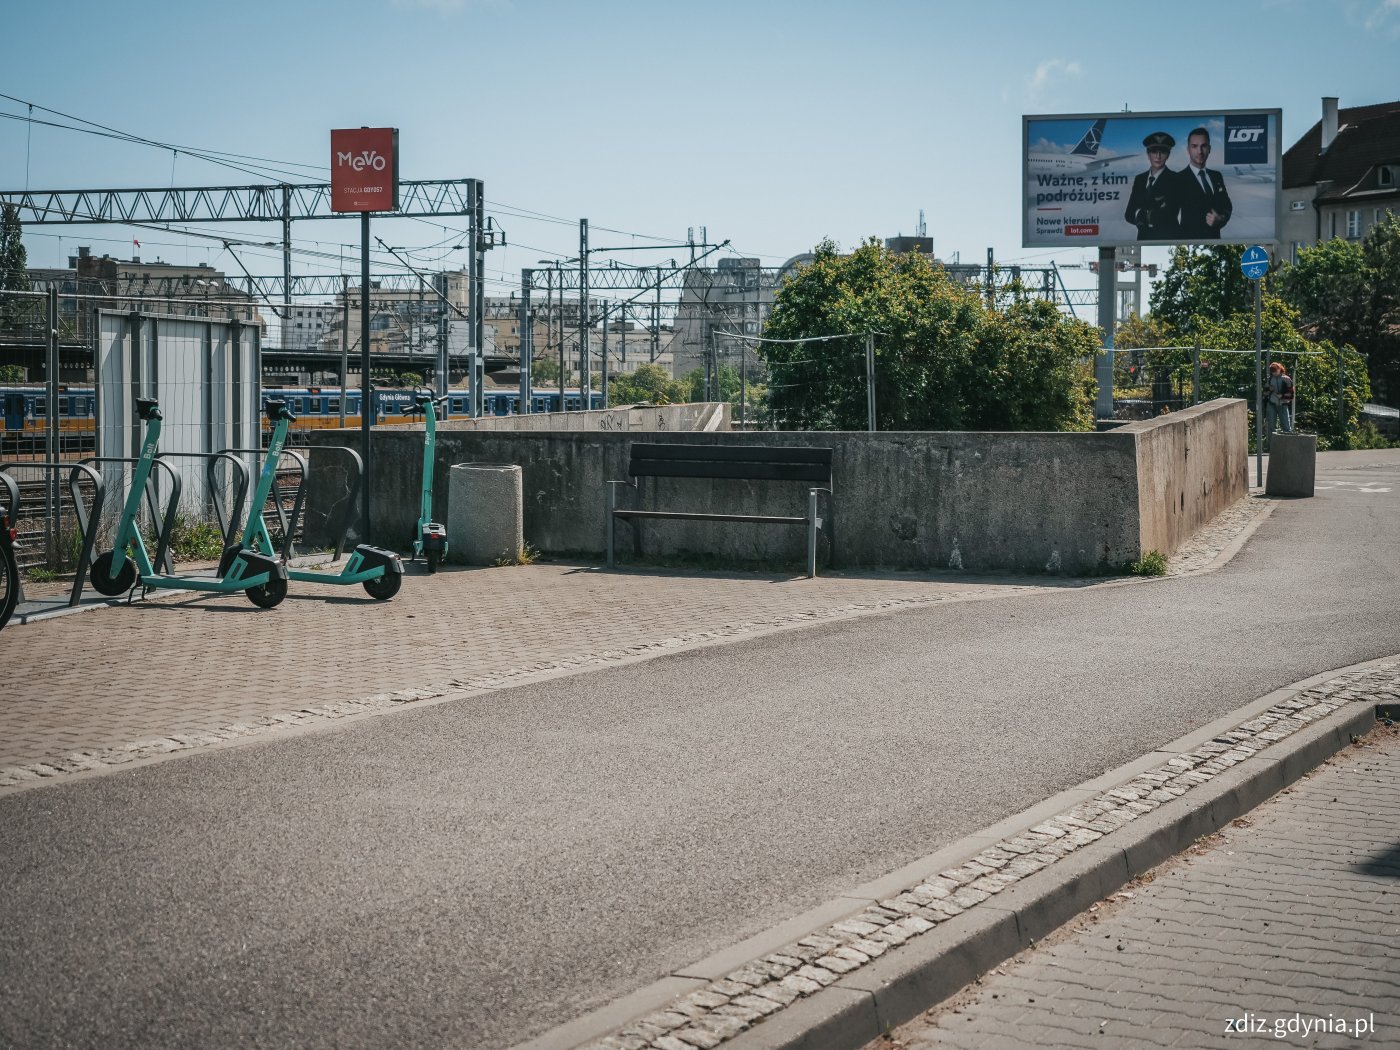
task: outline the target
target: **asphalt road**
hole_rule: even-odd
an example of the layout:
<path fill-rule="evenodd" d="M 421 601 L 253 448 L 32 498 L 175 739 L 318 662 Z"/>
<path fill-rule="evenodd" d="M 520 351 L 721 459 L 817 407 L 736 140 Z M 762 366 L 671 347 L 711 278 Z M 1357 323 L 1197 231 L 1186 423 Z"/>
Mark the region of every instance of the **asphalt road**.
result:
<path fill-rule="evenodd" d="M 514 1044 L 1172 739 L 1273 689 L 1327 669 L 1400 652 L 1400 459 L 1367 469 L 1360 454 L 1320 475 L 1315 499 L 1283 502 L 1229 565 L 1208 575 L 927 607 L 782 633 L 130 770 L 0 798 L 0 1047 L 499 1047 Z M 271 669 L 247 665 L 241 672 L 275 681 Z"/>

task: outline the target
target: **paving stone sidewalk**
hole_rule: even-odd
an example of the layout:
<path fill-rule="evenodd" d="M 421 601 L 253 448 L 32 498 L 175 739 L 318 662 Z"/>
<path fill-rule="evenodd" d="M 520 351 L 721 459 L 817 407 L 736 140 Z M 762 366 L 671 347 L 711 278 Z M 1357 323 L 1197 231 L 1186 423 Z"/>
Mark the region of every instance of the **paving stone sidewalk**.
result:
<path fill-rule="evenodd" d="M 0 708 L 0 791 L 78 771 L 129 762 L 324 720 L 375 714 L 417 703 L 814 623 L 948 601 L 985 600 L 1095 582 L 1054 578 L 970 577 L 959 574 L 825 574 L 813 580 L 765 574 L 711 574 L 657 571 L 607 573 L 585 565 L 538 563 L 530 566 L 444 571 L 433 577 L 411 575 L 394 602 L 371 602 L 360 589 L 298 584 L 277 610 L 256 610 L 240 595 L 210 597 L 161 592 L 160 599 L 10 625 L 0 637 L 0 663 L 7 698 Z M 1206 568 L 1269 511 L 1268 503 L 1247 496 L 1200 531 L 1170 562 L 1174 575 Z"/>
<path fill-rule="evenodd" d="M 1400 799 L 1393 788 L 1400 777 L 1400 729 L 1384 725 L 1254 811 L 1151 873 L 944 1004 L 869 1046 L 869 1050 L 1005 1050 L 1009 1048 L 1158 1047 L 1206 1048 L 1271 1044 L 1314 1047 L 1400 1046 Z"/>
<path fill-rule="evenodd" d="M 587 566 L 547 563 L 412 576 L 391 603 L 373 602 L 360 589 L 299 584 L 276 610 L 257 610 L 242 596 L 183 596 L 89 611 L 7 627 L 0 639 L 6 702 L 0 706 L 0 791 L 18 783 L 330 718 L 371 713 L 433 698 L 476 691 L 839 618 L 950 601 L 980 600 L 1056 587 L 1086 585 L 1085 581 L 938 578 L 904 573 L 881 577 L 833 574 L 811 579 L 751 574 L 605 573 Z"/>

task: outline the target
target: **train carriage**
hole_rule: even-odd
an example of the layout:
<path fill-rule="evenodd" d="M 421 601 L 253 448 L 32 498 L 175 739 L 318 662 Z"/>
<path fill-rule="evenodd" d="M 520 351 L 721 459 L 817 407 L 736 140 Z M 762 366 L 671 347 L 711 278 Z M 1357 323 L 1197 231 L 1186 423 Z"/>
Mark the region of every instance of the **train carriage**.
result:
<path fill-rule="evenodd" d="M 292 431 L 341 427 L 342 404 L 344 400 L 344 426 L 353 429 L 361 426 L 361 392 L 358 388 L 320 387 L 289 388 L 271 387 L 262 389 L 262 402 L 274 397 L 286 400 L 297 419 Z M 48 391 L 44 385 L 0 385 L 0 436 L 7 453 L 42 442 L 48 427 Z M 60 385 L 57 406 L 62 440 L 87 450 L 95 448 L 96 392 L 92 386 Z M 412 423 L 422 419 L 410 412 L 414 390 L 403 388 L 374 389 L 375 425 Z M 484 413 L 494 416 L 520 415 L 520 392 L 504 389 L 484 392 Z M 450 390 L 440 419 L 462 418 L 470 415 L 470 391 Z M 534 390 L 530 398 L 530 410 L 535 413 L 560 412 L 559 390 Z M 563 411 L 578 411 L 584 406 L 579 392 L 565 392 Z M 589 400 L 593 409 L 605 407 L 601 392 L 593 391 Z"/>

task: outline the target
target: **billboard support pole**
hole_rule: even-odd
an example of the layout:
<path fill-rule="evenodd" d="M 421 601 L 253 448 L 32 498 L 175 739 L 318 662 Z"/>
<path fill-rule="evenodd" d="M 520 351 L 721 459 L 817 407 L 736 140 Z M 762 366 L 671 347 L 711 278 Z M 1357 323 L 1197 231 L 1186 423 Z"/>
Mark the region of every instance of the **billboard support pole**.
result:
<path fill-rule="evenodd" d="M 1098 322 L 1102 332 L 1103 352 L 1097 357 L 1095 367 L 1097 386 L 1095 413 L 1097 420 L 1113 419 L 1113 367 L 1112 356 L 1114 341 L 1116 286 L 1116 252 L 1113 246 L 1100 246 L 1099 253 Z"/>

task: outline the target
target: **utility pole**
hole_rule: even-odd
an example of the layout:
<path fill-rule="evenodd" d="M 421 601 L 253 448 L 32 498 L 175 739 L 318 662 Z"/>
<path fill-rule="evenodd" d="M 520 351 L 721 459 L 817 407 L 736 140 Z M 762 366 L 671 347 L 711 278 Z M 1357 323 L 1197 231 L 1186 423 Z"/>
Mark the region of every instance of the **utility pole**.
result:
<path fill-rule="evenodd" d="M 473 214 L 471 229 L 473 237 L 471 257 L 473 269 L 470 281 L 471 323 L 475 352 L 473 356 L 473 417 L 484 416 L 484 265 L 485 251 L 489 245 L 484 234 L 484 196 L 482 180 L 472 180 L 472 208 Z"/>
<path fill-rule="evenodd" d="M 579 319 L 581 407 L 586 410 L 591 406 L 591 384 L 588 323 L 589 313 L 589 297 L 588 280 L 589 276 L 588 219 L 580 219 L 579 229 L 580 233 L 580 304 Z"/>
<path fill-rule="evenodd" d="M 341 388 L 339 402 L 340 407 L 339 424 L 341 430 L 345 430 L 346 414 L 346 403 L 348 396 L 348 330 L 349 318 L 348 275 L 342 274 L 342 326 L 340 384 Z"/>
<path fill-rule="evenodd" d="M 652 307 L 651 343 L 650 362 L 655 363 L 659 355 L 659 332 L 661 301 L 661 282 L 660 267 L 657 268 L 656 299 Z"/>
<path fill-rule="evenodd" d="M 609 375 L 608 362 L 608 343 L 609 303 L 605 300 L 601 303 L 602 311 L 601 369 L 601 387 L 603 406 L 607 408 Z"/>
<path fill-rule="evenodd" d="M 559 283 L 559 304 L 558 336 L 559 342 L 558 348 L 559 362 L 559 411 L 564 412 L 565 393 L 566 359 L 565 354 L 563 293 L 562 278 L 560 274 L 560 260 L 554 260 L 555 276 Z"/>
<path fill-rule="evenodd" d="M 519 385 L 520 413 L 529 415 L 533 409 L 532 400 L 533 328 L 532 310 L 533 270 L 529 268 L 522 269 L 521 284 L 522 293 L 519 314 Z"/>

